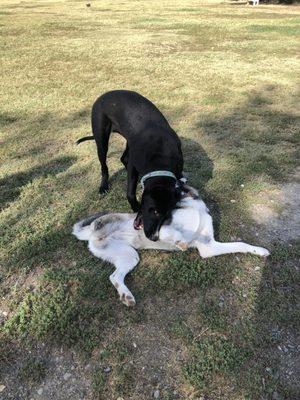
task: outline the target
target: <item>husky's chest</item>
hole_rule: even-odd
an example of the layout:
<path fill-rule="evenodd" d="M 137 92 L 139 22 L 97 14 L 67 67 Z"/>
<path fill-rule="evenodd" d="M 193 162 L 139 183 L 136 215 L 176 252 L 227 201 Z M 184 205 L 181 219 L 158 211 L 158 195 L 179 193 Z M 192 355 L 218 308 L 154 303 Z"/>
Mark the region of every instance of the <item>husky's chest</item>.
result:
<path fill-rule="evenodd" d="M 185 231 L 192 233 L 196 233 L 202 230 L 205 222 L 203 217 L 209 212 L 205 204 L 202 200 L 187 199 L 182 202 L 182 207 L 178 209 L 174 212 L 172 216 L 172 220 L 171 224 L 174 228 L 184 232 Z"/>

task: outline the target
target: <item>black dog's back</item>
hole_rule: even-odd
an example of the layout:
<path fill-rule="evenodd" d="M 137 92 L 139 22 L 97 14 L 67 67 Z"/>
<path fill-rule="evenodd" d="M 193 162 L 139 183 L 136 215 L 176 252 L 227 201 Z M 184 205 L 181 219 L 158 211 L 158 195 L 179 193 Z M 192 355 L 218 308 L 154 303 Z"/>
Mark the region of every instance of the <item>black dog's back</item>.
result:
<path fill-rule="evenodd" d="M 141 176 L 153 170 L 169 170 L 174 172 L 176 176 L 182 174 L 182 157 L 180 140 L 163 115 L 153 103 L 136 92 L 124 90 L 115 90 L 104 94 L 98 98 L 93 107 L 92 116 L 93 126 L 99 126 L 99 115 L 105 115 L 111 123 L 111 131 L 118 132 L 126 139 L 131 152 L 131 158 L 134 166 Z"/>
<path fill-rule="evenodd" d="M 121 90 L 114 90 L 106 93 L 100 96 L 93 105 L 92 114 L 92 118 L 95 117 L 101 113 L 105 114 L 112 123 L 112 131 L 118 132 L 128 140 L 130 136 L 143 132 L 150 125 L 160 126 L 168 130 L 172 130 L 168 122 L 163 115 L 153 103 L 141 95 L 133 91 Z"/>

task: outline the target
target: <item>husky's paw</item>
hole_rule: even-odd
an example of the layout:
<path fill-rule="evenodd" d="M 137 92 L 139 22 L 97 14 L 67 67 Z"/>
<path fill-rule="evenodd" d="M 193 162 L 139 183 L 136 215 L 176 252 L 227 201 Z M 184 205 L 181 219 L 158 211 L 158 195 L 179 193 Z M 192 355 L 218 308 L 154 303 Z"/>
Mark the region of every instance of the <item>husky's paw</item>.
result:
<path fill-rule="evenodd" d="M 264 257 L 268 257 L 270 254 L 270 252 L 266 249 L 262 247 L 254 247 L 253 252 L 253 254 L 260 255 L 258 256 Z"/>
<path fill-rule="evenodd" d="M 136 303 L 134 297 L 129 290 L 128 292 L 124 292 L 121 294 L 120 295 L 120 299 L 124 305 L 125 304 L 127 307 L 131 307 L 135 306 Z"/>
<path fill-rule="evenodd" d="M 126 285 L 121 282 L 118 282 L 113 275 L 110 276 L 110 280 L 111 282 L 117 290 L 119 295 L 119 297 L 122 303 L 129 307 L 131 307 L 135 305 L 136 303 L 134 297 Z"/>
<path fill-rule="evenodd" d="M 176 241 L 175 243 L 176 247 L 180 249 L 182 251 L 186 251 L 188 248 L 188 243 L 180 241 Z"/>

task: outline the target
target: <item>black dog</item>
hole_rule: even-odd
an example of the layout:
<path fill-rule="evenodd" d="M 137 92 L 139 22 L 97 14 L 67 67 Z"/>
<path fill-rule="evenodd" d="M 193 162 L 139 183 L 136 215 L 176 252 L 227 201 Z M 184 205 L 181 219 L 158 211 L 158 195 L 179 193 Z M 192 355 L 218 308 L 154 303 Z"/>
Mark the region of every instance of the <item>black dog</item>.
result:
<path fill-rule="evenodd" d="M 77 140 L 78 144 L 86 140 L 96 140 L 99 160 L 101 164 L 102 181 L 99 192 L 104 194 L 108 189 L 108 168 L 106 162 L 109 138 L 112 131 L 120 133 L 127 141 L 126 148 L 121 158 L 122 162 L 127 170 L 128 177 L 127 198 L 133 211 L 139 211 L 134 225 L 138 230 L 143 224 L 146 237 L 154 241 L 158 240 L 159 229 L 180 198 L 180 190 L 177 182 L 182 178 L 183 160 L 180 140 L 160 111 L 147 99 L 136 92 L 123 90 L 118 90 L 105 93 L 97 99 L 92 108 L 92 127 L 93 135 Z M 136 190 L 139 176 L 141 175 L 144 188 L 140 208 L 136 196 Z"/>

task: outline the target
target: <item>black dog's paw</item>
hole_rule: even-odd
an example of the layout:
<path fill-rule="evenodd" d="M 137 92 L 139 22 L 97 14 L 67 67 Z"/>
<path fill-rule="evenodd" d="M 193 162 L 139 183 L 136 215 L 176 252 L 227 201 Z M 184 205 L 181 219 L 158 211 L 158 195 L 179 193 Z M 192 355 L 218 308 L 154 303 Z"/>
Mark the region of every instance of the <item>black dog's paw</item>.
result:
<path fill-rule="evenodd" d="M 109 190 L 109 189 L 108 185 L 101 185 L 99 189 L 99 194 L 106 194 Z"/>

